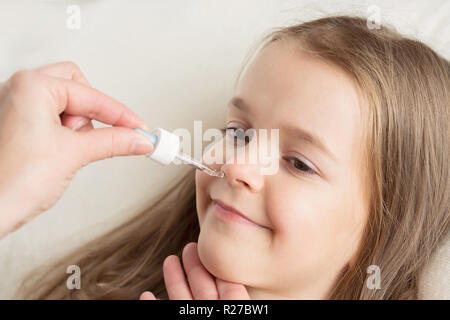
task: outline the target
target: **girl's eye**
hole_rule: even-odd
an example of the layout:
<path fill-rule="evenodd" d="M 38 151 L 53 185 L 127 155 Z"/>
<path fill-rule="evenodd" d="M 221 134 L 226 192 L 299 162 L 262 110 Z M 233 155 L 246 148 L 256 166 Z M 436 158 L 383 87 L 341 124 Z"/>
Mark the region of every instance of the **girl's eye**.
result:
<path fill-rule="evenodd" d="M 252 130 L 248 130 L 246 136 L 245 133 L 246 133 L 244 129 L 236 127 L 227 127 L 220 129 L 222 134 L 226 136 L 234 141 L 238 139 L 241 140 L 245 139 L 246 144 L 252 139 L 254 134 Z M 305 175 L 311 175 L 316 174 L 316 171 L 308 166 L 305 162 L 293 156 L 290 156 L 282 158 L 287 161 L 292 169 Z"/>
<path fill-rule="evenodd" d="M 295 157 L 285 157 L 284 159 L 289 162 L 289 166 L 295 170 L 301 172 L 301 174 L 305 174 L 309 175 L 317 173 L 302 161 L 299 159 Z"/>
<path fill-rule="evenodd" d="M 252 134 L 251 130 L 248 131 L 246 136 L 246 132 L 244 129 L 236 127 L 227 127 L 221 129 L 222 133 L 235 142 L 237 142 L 237 140 L 241 140 L 245 142 L 246 145 L 252 138 Z"/>

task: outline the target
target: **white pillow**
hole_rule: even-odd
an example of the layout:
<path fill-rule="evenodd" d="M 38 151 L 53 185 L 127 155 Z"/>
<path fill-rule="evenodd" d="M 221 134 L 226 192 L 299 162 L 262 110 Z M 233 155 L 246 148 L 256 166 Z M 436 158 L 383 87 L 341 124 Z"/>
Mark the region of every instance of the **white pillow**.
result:
<path fill-rule="evenodd" d="M 450 300 L 450 233 L 448 233 L 443 242 L 433 255 L 421 274 L 419 280 L 418 298 L 427 300 L 432 299 L 441 299 Z"/>

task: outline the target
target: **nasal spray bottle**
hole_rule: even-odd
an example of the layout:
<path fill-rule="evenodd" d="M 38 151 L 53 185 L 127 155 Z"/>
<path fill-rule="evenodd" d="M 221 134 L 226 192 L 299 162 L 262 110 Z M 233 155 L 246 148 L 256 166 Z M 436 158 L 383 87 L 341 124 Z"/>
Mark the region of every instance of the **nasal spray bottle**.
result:
<path fill-rule="evenodd" d="M 178 136 L 161 128 L 157 128 L 150 132 L 150 133 L 140 129 L 135 128 L 136 131 L 149 138 L 153 145 L 153 152 L 145 156 L 163 165 L 168 165 L 176 158 L 186 164 L 193 166 L 197 169 L 211 176 L 222 178 L 224 177 L 224 173 L 215 170 L 206 166 L 200 162 L 193 159 L 191 157 L 180 152 L 180 141 Z"/>

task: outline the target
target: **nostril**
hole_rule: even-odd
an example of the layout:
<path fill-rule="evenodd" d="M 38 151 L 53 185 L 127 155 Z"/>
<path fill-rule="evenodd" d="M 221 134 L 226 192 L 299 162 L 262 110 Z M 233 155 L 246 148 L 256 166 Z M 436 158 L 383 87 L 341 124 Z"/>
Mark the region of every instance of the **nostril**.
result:
<path fill-rule="evenodd" d="M 236 179 L 237 181 L 242 183 L 247 187 L 249 187 L 249 184 L 242 180 L 238 179 Z"/>

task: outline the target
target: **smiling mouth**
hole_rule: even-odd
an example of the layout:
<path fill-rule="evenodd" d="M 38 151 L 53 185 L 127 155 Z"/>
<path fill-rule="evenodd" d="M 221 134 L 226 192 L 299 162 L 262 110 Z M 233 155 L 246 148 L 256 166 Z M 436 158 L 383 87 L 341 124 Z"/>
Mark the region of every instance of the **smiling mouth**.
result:
<path fill-rule="evenodd" d="M 217 199 L 212 199 L 213 211 L 218 217 L 227 221 L 231 221 L 246 224 L 255 226 L 268 229 L 268 228 L 257 223 L 248 218 L 243 214 L 237 210 L 221 201 Z"/>

